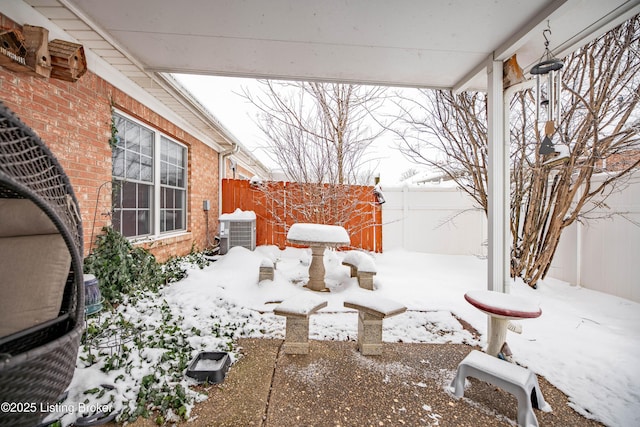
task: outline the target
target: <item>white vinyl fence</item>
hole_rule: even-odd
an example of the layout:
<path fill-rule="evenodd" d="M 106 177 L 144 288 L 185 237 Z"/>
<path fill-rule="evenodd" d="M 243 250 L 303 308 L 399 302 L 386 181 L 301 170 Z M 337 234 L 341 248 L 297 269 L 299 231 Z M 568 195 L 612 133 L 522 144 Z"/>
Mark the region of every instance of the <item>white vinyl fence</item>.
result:
<path fill-rule="evenodd" d="M 600 216 L 602 219 L 593 219 L 581 224 L 576 222 L 563 231 L 560 243 L 550 270 L 549 276 L 588 288 L 640 302 L 640 170 L 632 179 L 632 183 L 622 191 L 611 195 L 607 198 L 606 203 L 609 209 L 599 208 L 589 216 Z"/>
<path fill-rule="evenodd" d="M 611 195 L 607 200 L 608 209 L 592 213 L 603 218 L 598 220 L 591 220 L 583 224 L 574 224 L 564 231 L 548 276 L 577 285 L 640 302 L 640 216 L 640 172 L 637 172 L 632 184 L 621 192 Z M 383 251 L 398 248 L 420 252 L 457 255 L 486 255 L 487 221 L 483 212 L 475 207 L 471 198 L 459 188 L 442 186 L 422 187 L 383 187 L 386 203 L 382 205 L 383 239 Z M 612 211 L 617 213 L 611 217 Z"/>
<path fill-rule="evenodd" d="M 429 187 L 406 187 L 382 188 L 386 202 L 382 206 L 383 240 L 383 251 L 396 248 L 401 248 L 412 251 L 456 255 L 486 255 L 487 223 L 485 213 L 473 205 L 473 200 L 465 193 L 456 187 L 439 186 Z"/>

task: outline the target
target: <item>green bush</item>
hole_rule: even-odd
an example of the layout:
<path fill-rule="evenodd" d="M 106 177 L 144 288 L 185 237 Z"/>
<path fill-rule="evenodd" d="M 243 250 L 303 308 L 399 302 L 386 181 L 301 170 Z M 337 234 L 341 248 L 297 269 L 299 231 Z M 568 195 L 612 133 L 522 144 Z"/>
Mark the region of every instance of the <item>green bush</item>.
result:
<path fill-rule="evenodd" d="M 103 233 L 96 238 L 96 247 L 84 261 L 84 273 L 94 274 L 100 285 L 101 293 L 106 302 L 113 303 L 122 302 L 122 295 L 132 295 L 137 291 L 157 291 L 163 284 L 176 282 L 188 276 L 184 263 L 195 265 L 202 269 L 209 264 L 209 260 L 201 253 L 196 252 L 194 247 L 190 254 L 184 257 L 173 257 L 164 264 L 159 264 L 154 256 L 148 251 L 142 248 L 133 246 L 130 241 L 119 232 L 110 227 L 103 227 Z"/>
<path fill-rule="evenodd" d="M 122 295 L 130 295 L 136 290 L 156 290 L 167 281 L 162 268 L 153 255 L 144 249 L 135 247 L 122 234 L 110 227 L 103 227 L 103 233 L 96 238 L 96 247 L 84 261 L 84 272 L 95 275 L 100 285 L 101 294 L 107 302 L 114 303 L 122 301 Z"/>

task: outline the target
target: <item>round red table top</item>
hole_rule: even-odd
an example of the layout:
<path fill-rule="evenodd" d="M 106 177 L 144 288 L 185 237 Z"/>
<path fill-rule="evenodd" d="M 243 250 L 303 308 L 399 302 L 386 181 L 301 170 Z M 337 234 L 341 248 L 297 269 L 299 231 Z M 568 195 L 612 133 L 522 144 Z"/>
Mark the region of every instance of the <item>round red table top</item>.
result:
<path fill-rule="evenodd" d="M 491 316 L 506 319 L 516 319 L 537 318 L 543 313 L 538 304 L 527 299 L 496 291 L 482 290 L 474 290 L 466 293 L 465 298 L 470 304 L 487 314 Z"/>

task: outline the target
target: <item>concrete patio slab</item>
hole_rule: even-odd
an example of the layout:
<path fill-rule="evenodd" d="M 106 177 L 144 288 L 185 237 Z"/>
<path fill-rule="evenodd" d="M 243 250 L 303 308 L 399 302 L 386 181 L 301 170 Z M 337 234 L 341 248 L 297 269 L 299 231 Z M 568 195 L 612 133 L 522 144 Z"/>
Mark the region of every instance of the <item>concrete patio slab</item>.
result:
<path fill-rule="evenodd" d="M 457 399 L 446 388 L 454 377 L 458 363 L 474 348 L 460 344 L 422 344 L 384 343 L 383 355 L 377 356 L 363 356 L 357 350 L 357 342 L 310 341 L 310 353 L 305 355 L 290 355 L 283 353 L 283 340 L 244 339 L 239 341 L 243 355 L 230 369 L 223 384 L 203 388 L 209 395 L 209 399 L 196 405 L 192 413 L 192 420 L 179 425 L 228 427 L 253 426 L 270 427 L 333 426 L 437 426 L 442 427 L 513 426 L 517 417 L 517 401 L 515 397 L 491 385 L 471 378 L 463 398 Z M 550 413 L 534 410 L 540 426 L 603 426 L 601 424 L 585 418 L 569 407 L 567 397 L 543 378 L 538 376 L 542 393 L 553 409 Z M 153 426 L 153 421 L 140 419 L 130 426 Z"/>

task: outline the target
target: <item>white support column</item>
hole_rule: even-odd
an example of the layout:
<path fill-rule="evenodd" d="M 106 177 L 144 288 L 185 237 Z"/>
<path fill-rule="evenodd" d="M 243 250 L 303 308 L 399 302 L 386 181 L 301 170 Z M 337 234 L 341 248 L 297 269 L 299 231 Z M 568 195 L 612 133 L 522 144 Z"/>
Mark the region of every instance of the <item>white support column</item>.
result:
<path fill-rule="evenodd" d="M 509 278 L 509 225 L 510 217 L 509 200 L 510 196 L 509 189 L 509 153 L 508 140 L 505 136 L 503 90 L 503 62 L 491 60 L 488 67 L 488 106 L 487 110 L 488 126 L 488 268 L 488 289 L 505 293 Z"/>
<path fill-rule="evenodd" d="M 511 86 L 503 91 L 503 140 L 505 153 L 503 158 L 504 164 L 505 180 L 504 193 L 505 201 L 504 205 L 505 219 L 504 243 L 505 247 L 505 272 L 503 280 L 504 286 L 503 292 L 510 293 L 510 288 L 511 280 L 510 276 L 511 248 L 512 238 L 510 228 L 510 139 L 510 102 L 515 93 L 529 89 L 535 88 L 535 79 L 530 79 Z"/>

